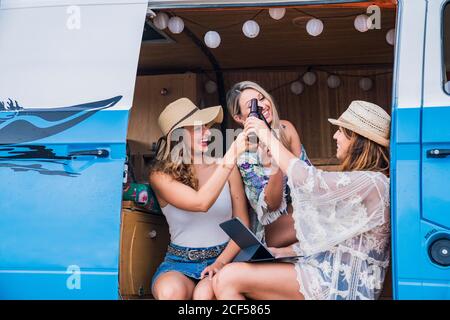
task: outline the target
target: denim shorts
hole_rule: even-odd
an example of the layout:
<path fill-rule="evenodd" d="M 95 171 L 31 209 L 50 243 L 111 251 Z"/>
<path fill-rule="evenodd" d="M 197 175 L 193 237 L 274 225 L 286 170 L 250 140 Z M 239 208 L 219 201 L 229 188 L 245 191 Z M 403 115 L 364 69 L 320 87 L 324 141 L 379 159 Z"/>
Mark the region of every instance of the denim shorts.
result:
<path fill-rule="evenodd" d="M 217 257 L 193 261 L 187 258 L 178 256 L 170 253 L 166 253 L 164 261 L 160 264 L 152 278 L 151 285 L 152 289 L 155 282 L 158 277 L 164 273 L 171 271 L 175 271 L 179 272 L 192 279 L 196 280 L 200 280 L 201 274 L 204 269 L 208 266 L 212 264 L 216 261 Z M 220 253 L 226 247 L 227 243 L 215 246 L 204 248 L 194 248 L 178 246 L 171 243 L 170 246 L 177 249 L 186 250 L 195 250 L 199 251 L 214 248 L 220 249 Z"/>

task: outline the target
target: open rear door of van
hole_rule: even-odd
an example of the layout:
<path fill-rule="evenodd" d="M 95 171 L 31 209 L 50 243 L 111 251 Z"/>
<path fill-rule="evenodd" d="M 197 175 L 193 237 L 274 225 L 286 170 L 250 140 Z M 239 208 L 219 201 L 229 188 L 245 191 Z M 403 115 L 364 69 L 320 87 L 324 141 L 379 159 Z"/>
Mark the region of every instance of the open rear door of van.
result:
<path fill-rule="evenodd" d="M 399 17 L 396 49 L 395 102 L 393 115 L 391 153 L 392 166 L 391 173 L 391 206 L 393 213 L 393 257 L 394 295 L 396 299 L 450 299 L 449 267 L 442 262 L 448 261 L 450 249 L 446 249 L 445 245 L 450 237 L 450 194 L 449 190 L 450 176 L 450 97 L 444 90 L 443 36 L 445 32 L 443 19 L 444 15 L 444 4 L 447 0 L 426 1 L 422 0 L 399 1 Z"/>
<path fill-rule="evenodd" d="M 423 271 L 427 276 L 422 286 L 423 297 L 434 299 L 450 299 L 450 93 L 446 83 L 450 62 L 450 7 L 447 0 L 428 1 L 427 9 L 426 42 L 425 46 L 422 124 L 422 148 L 421 152 L 422 160 L 422 238 L 426 263 L 423 267 Z"/>
<path fill-rule="evenodd" d="M 147 5 L 145 0 L 2 0 L 0 4 L 0 261 L 0 299 L 118 299 L 118 281 L 120 217 L 122 181 L 128 114 L 132 101 L 139 53 Z"/>

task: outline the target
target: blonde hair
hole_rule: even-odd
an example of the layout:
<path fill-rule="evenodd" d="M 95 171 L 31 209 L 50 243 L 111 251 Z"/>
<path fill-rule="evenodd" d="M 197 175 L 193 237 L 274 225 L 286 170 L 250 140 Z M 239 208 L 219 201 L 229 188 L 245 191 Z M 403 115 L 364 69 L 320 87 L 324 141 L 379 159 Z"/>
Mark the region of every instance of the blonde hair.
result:
<path fill-rule="evenodd" d="M 171 137 L 161 137 L 158 143 L 156 159 L 151 163 L 149 176 L 156 172 L 160 172 L 169 175 L 174 179 L 198 191 L 198 180 L 194 172 L 193 165 L 188 161 L 184 161 L 188 156 L 190 160 L 190 149 L 186 144 L 186 137 L 184 134 L 182 141 L 178 143 L 168 143 L 167 139 Z M 173 134 L 180 130 L 187 130 L 184 128 L 178 128 L 171 133 Z M 164 145 L 160 148 L 163 141 Z M 169 152 L 165 151 L 169 148 Z"/>
<path fill-rule="evenodd" d="M 383 146 L 348 129 L 340 127 L 345 136 L 351 141 L 350 143 L 349 150 L 341 166 L 342 171 L 360 171 L 364 170 L 369 171 L 380 172 L 389 177 L 390 162 L 389 155 L 389 148 Z"/>
<path fill-rule="evenodd" d="M 272 106 L 272 120 L 271 127 L 274 131 L 277 137 L 287 149 L 290 149 L 289 143 L 284 130 L 281 125 L 279 117 L 277 108 L 273 98 L 269 93 L 258 84 L 254 82 L 248 81 L 244 81 L 237 83 L 228 91 L 227 96 L 227 107 L 230 115 L 233 117 L 242 113 L 240 108 L 239 101 L 241 94 L 244 90 L 251 89 L 255 90 L 262 94 L 265 99 L 269 100 Z"/>

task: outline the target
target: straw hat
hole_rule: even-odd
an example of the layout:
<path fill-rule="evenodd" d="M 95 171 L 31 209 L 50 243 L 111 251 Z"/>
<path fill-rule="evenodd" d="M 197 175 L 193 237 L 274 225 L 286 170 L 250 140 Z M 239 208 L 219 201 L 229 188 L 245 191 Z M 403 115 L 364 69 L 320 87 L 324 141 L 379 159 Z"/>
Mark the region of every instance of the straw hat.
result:
<path fill-rule="evenodd" d="M 329 122 L 333 124 L 353 131 L 383 146 L 387 147 L 389 146 L 390 126 L 391 118 L 387 113 L 387 112 L 377 105 L 366 101 L 352 101 L 346 111 L 337 119 L 328 119 Z"/>
<path fill-rule="evenodd" d="M 221 106 L 217 106 L 201 109 L 198 108 L 192 101 L 187 98 L 181 98 L 166 106 L 158 118 L 158 124 L 164 135 L 162 138 L 168 143 L 170 144 L 170 134 L 176 129 L 187 126 L 202 125 L 207 125 L 213 123 L 221 123 L 223 119 L 223 111 Z M 166 148 L 165 157 L 169 152 L 169 148 Z M 161 142 L 161 138 L 158 144 L 158 146 Z"/>

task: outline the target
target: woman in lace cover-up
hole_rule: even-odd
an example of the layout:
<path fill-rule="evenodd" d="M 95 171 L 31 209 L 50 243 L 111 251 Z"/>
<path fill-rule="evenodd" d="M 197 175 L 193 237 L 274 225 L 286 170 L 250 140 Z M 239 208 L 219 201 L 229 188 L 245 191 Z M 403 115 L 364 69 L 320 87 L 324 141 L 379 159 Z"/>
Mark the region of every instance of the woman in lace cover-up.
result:
<path fill-rule="evenodd" d="M 308 165 L 291 154 L 265 126 L 259 119 L 249 118 L 245 124 L 245 133 L 255 132 L 262 143 L 270 149 L 273 158 L 288 178 L 294 210 L 295 229 L 298 242 L 290 246 L 282 248 L 270 248 L 276 256 L 303 255 L 296 263 L 231 263 L 219 272 L 213 284 L 215 294 L 220 299 L 242 299 L 246 297 L 256 299 L 377 299 L 382 289 L 385 275 L 389 262 L 390 225 L 389 184 L 389 138 L 390 116 L 379 106 L 363 101 L 354 101 L 338 120 L 328 120 L 339 127 L 334 136 L 337 143 L 337 158 L 342 161 L 343 172 L 324 172 Z"/>

